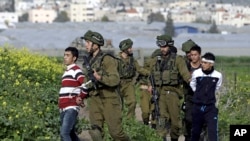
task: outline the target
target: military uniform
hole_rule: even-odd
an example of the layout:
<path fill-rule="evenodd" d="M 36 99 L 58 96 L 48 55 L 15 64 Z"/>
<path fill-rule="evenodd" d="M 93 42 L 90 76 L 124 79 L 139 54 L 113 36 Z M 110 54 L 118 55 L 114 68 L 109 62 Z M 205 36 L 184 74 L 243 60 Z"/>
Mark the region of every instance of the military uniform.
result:
<path fill-rule="evenodd" d="M 139 77 L 138 83 L 140 84 L 140 105 L 142 113 L 142 118 L 145 125 L 147 125 L 149 124 L 150 116 L 152 112 L 154 109 L 154 105 L 151 100 L 152 99 L 152 95 L 148 90 L 148 78 L 147 76 L 139 75 L 140 79 Z M 152 54 L 151 57 L 146 60 L 145 60 L 144 64 L 144 68 L 148 70 L 150 65 L 150 60 L 155 57 L 161 55 L 161 53 L 160 49 L 156 49 Z M 151 120 L 151 124 L 152 128 L 156 128 L 156 121 L 152 116 Z"/>
<path fill-rule="evenodd" d="M 120 81 L 120 77 L 117 68 L 118 63 L 112 56 L 105 55 L 100 49 L 98 53 L 95 57 L 89 57 L 89 62 L 91 69 L 95 70 L 101 77 L 101 79 L 92 84 L 88 85 L 89 91 L 89 115 L 90 123 L 96 127 L 94 130 L 90 130 L 89 132 L 93 140 L 94 141 L 102 141 L 104 135 L 103 130 L 104 122 L 107 124 L 109 132 L 112 138 L 116 141 L 129 141 L 129 137 L 124 133 L 122 126 L 122 118 L 121 101 L 119 96 L 117 92 L 117 87 Z M 99 45 L 99 46 L 103 46 L 103 42 L 95 41 L 96 37 L 102 36 L 99 33 L 88 31 L 83 38 Z M 83 69 L 86 69 L 86 64 L 87 63 L 83 64 Z M 88 81 L 90 78 L 90 76 L 86 76 Z M 92 86 L 95 84 L 95 87 Z"/>
<path fill-rule="evenodd" d="M 170 49 L 166 55 L 162 54 L 160 58 L 159 57 L 155 57 L 151 60 L 150 67 L 151 72 L 155 79 L 156 87 L 158 87 L 160 94 L 159 101 L 160 113 L 160 117 L 157 123 L 157 131 L 161 137 L 162 136 L 164 141 L 167 133 L 166 126 L 167 123 L 171 122 L 171 133 L 170 131 L 171 140 L 177 141 L 180 134 L 181 123 L 180 118 L 180 99 L 184 96 L 180 88 L 180 81 L 181 76 L 187 83 L 191 77 L 190 73 L 189 73 L 184 60 L 183 57 L 170 52 Z M 162 48 L 173 46 L 173 41 L 171 37 L 167 35 L 157 36 L 157 45 Z"/>
<path fill-rule="evenodd" d="M 127 117 L 130 118 L 135 117 L 136 99 L 135 93 L 135 89 L 133 79 L 135 76 L 137 71 L 140 74 L 144 75 L 148 75 L 149 73 L 149 71 L 145 69 L 138 64 L 137 60 L 135 60 L 133 56 L 128 52 L 127 51 L 128 48 L 132 48 L 133 43 L 131 39 L 127 39 L 122 41 L 121 41 L 119 46 L 122 52 L 121 51 L 118 57 L 120 59 L 122 68 L 121 69 L 120 75 L 121 81 L 120 86 L 120 90 L 122 98 L 124 98 L 125 102 L 125 104 L 128 108 Z M 125 59 L 122 55 L 123 51 L 124 52 L 128 55 Z"/>
<path fill-rule="evenodd" d="M 137 80 L 139 84 L 140 90 L 140 105 L 142 113 L 141 116 L 143 120 L 143 122 L 146 126 L 147 125 L 149 124 L 150 116 L 154 107 L 153 103 L 151 101 L 152 96 L 150 92 L 148 90 L 148 76 L 140 75 L 139 75 Z M 147 69 L 149 65 L 150 59 L 146 60 L 145 59 L 144 68 Z M 151 120 L 152 127 L 155 128 L 156 126 L 155 127 L 156 122 L 153 120 Z"/>

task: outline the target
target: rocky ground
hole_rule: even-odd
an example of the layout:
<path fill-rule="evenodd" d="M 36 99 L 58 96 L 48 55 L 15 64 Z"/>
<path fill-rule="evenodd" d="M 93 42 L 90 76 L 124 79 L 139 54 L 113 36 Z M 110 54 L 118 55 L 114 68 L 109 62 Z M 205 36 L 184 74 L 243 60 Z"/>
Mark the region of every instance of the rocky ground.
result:
<path fill-rule="evenodd" d="M 79 136 L 79 137 L 81 140 L 82 141 L 92 141 L 92 140 L 87 130 L 85 131 L 83 131 Z M 84 107 L 86 108 L 81 109 L 80 113 L 80 117 L 83 118 L 84 118 L 88 119 L 88 113 L 89 115 L 88 108 Z M 136 110 L 136 117 L 138 120 L 139 121 L 143 122 L 142 121 L 141 114 L 141 110 L 139 105 L 137 105 Z M 182 135 L 179 139 L 179 141 L 184 141 L 184 137 Z M 170 138 L 168 135 L 168 140 L 170 140 Z"/>

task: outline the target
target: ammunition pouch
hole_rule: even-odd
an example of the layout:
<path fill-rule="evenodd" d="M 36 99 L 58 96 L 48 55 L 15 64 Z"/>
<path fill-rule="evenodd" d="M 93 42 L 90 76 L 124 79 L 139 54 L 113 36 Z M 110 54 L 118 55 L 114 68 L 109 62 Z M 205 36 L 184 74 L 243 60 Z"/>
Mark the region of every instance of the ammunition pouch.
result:
<path fill-rule="evenodd" d="M 164 70 L 162 73 L 162 83 L 163 85 L 167 85 L 171 86 L 174 85 L 178 85 L 179 83 L 179 73 L 177 71 L 173 70 Z"/>
<path fill-rule="evenodd" d="M 161 78 L 162 76 L 160 71 L 157 71 L 153 72 L 153 75 L 155 79 L 155 85 L 157 86 L 161 86 L 162 84 L 162 79 Z"/>

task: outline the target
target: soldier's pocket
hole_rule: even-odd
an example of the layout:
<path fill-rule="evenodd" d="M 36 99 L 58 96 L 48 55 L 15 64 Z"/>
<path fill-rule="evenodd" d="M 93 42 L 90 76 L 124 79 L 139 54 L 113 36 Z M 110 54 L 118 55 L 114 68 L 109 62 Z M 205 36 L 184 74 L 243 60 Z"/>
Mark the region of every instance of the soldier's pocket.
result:
<path fill-rule="evenodd" d="M 110 102 L 112 104 L 110 106 L 112 107 L 109 107 L 115 110 L 116 109 L 121 109 L 122 108 L 123 100 L 119 98 L 112 98 Z"/>

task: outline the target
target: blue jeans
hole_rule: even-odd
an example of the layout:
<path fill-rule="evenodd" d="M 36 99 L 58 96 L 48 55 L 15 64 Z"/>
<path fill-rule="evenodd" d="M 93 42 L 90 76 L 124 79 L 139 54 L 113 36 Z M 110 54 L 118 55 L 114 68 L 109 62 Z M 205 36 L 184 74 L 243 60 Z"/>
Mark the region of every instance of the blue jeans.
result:
<path fill-rule="evenodd" d="M 76 110 L 72 109 L 69 109 L 60 113 L 60 120 L 61 124 L 60 131 L 61 141 L 79 141 L 79 139 L 75 131 L 75 125 L 77 120 L 78 112 Z"/>

